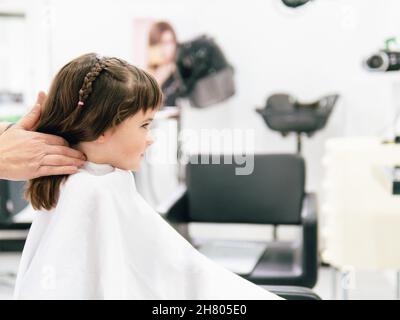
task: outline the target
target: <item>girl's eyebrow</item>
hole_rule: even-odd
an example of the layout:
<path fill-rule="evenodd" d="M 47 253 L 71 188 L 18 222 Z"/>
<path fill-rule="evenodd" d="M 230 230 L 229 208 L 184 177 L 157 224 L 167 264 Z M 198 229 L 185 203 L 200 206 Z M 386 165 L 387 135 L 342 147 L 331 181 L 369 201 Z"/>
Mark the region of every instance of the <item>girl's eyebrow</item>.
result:
<path fill-rule="evenodd" d="M 144 123 L 149 121 L 153 121 L 153 118 L 149 118 L 143 121 L 141 122 Z"/>

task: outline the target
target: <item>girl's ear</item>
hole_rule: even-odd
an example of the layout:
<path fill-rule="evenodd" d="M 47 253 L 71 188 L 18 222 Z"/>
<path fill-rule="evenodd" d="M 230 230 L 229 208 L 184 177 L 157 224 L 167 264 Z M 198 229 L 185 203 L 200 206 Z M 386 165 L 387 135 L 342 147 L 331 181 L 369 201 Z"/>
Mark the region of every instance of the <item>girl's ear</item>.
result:
<path fill-rule="evenodd" d="M 107 142 L 112 135 L 113 135 L 115 131 L 115 127 L 114 129 L 113 127 L 108 129 L 99 136 L 95 141 L 96 143 L 100 143 L 101 144 Z"/>
<path fill-rule="evenodd" d="M 105 142 L 106 140 L 106 133 L 102 133 L 96 140 L 96 143 L 100 143 L 101 144 Z"/>

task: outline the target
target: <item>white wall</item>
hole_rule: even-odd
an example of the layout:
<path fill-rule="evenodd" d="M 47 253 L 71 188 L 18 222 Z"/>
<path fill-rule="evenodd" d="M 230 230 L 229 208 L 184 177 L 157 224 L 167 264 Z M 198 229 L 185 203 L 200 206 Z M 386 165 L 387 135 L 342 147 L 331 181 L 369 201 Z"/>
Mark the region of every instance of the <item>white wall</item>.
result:
<path fill-rule="evenodd" d="M 34 52 L 44 51 L 42 55 L 36 53 L 38 65 L 34 90 L 46 87 L 51 77 L 64 63 L 85 52 L 94 51 L 109 55 L 115 55 L 132 61 L 135 53 L 133 22 L 134 17 L 154 17 L 171 21 L 177 29 L 179 39 L 183 40 L 202 33 L 214 36 L 236 69 L 237 94 L 230 100 L 218 106 L 204 110 L 185 110 L 185 126 L 193 128 L 254 128 L 256 133 L 256 149 L 261 152 L 290 152 L 295 150 L 295 137 L 283 138 L 267 128 L 259 115 L 254 112 L 255 107 L 263 105 L 267 96 L 278 91 L 290 92 L 302 100 L 311 100 L 332 92 L 341 93 L 341 99 L 325 130 L 310 139 L 305 138 L 304 149 L 308 170 L 308 189 L 319 191 L 322 172 L 321 161 L 324 141 L 329 137 L 341 135 L 381 135 L 393 118 L 396 95 L 395 90 L 400 88 L 400 73 L 386 74 L 367 73 L 361 66 L 362 59 L 382 46 L 384 39 L 400 34 L 400 2 L 396 0 L 316 0 L 306 6 L 294 11 L 283 7 L 279 0 L 255 0 L 247 1 L 211 0 L 196 1 L 180 0 L 151 0 L 143 1 L 121 0 L 36 0 L 31 11 L 35 21 L 44 21 L 52 27 L 46 32 L 37 28 L 36 37 L 39 41 Z M 43 56 L 48 58 L 47 71 L 43 63 Z"/>

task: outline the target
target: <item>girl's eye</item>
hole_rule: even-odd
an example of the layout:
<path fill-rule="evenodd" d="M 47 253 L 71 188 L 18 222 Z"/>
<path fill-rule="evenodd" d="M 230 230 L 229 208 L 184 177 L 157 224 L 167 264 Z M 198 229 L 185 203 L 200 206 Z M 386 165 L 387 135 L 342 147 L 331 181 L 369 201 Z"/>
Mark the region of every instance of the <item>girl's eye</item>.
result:
<path fill-rule="evenodd" d="M 147 124 L 142 125 L 142 127 L 147 128 L 149 127 L 149 123 L 145 123 Z"/>

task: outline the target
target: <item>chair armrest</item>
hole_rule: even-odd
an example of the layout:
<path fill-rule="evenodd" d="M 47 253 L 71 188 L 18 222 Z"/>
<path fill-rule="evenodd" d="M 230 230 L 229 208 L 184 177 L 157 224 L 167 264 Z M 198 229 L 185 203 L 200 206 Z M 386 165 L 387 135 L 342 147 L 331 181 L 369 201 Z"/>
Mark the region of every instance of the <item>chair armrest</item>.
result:
<path fill-rule="evenodd" d="M 285 299 L 290 300 L 321 300 L 321 298 L 314 292 L 311 289 L 303 287 L 293 286 L 276 286 L 262 285 L 261 287 Z"/>
<path fill-rule="evenodd" d="M 31 223 L 19 222 L 1 222 L 0 225 L 0 230 L 29 230 L 31 226 Z"/>
<path fill-rule="evenodd" d="M 315 286 L 317 280 L 318 268 L 318 219 L 317 198 L 314 193 L 309 193 L 305 195 L 303 204 L 302 217 L 303 235 L 302 266 L 303 272 L 306 273 L 304 286 L 311 288 Z"/>
<path fill-rule="evenodd" d="M 157 206 L 156 211 L 158 212 L 165 218 L 170 222 L 176 222 L 180 223 L 185 222 L 189 222 L 189 215 L 188 206 L 187 191 L 185 185 L 180 185 L 174 192 L 170 194 L 166 201 Z"/>
<path fill-rule="evenodd" d="M 312 226 L 317 224 L 317 198 L 315 193 L 307 193 L 304 198 L 301 216 L 303 226 L 304 225 L 308 225 Z"/>

